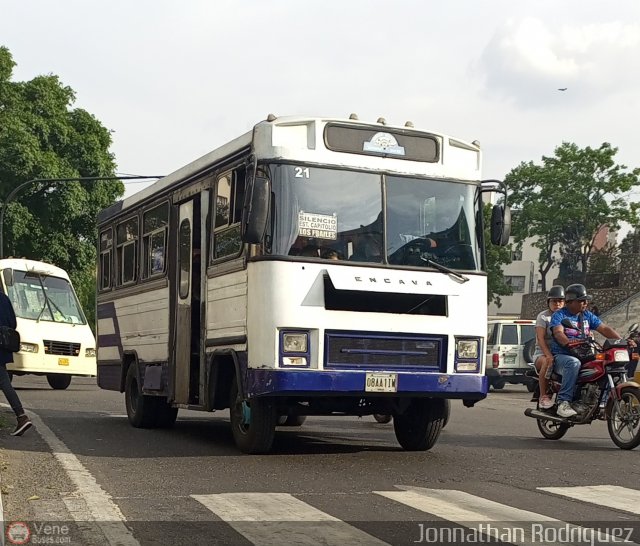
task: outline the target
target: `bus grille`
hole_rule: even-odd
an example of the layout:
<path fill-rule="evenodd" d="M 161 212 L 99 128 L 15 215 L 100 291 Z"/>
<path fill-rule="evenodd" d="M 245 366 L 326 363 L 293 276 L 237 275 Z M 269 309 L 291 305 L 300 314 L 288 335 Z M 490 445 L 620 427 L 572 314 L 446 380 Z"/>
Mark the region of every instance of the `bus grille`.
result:
<path fill-rule="evenodd" d="M 443 351 L 445 339 L 435 336 L 413 336 L 409 334 L 385 334 L 345 332 L 334 332 L 325 333 L 325 368 L 369 368 L 402 369 L 407 367 L 418 368 L 422 370 L 439 370 Z"/>
<path fill-rule="evenodd" d="M 80 352 L 80 343 L 74 343 L 61 341 L 49 340 L 43 340 L 45 354 L 57 355 L 72 356 L 78 356 Z"/>

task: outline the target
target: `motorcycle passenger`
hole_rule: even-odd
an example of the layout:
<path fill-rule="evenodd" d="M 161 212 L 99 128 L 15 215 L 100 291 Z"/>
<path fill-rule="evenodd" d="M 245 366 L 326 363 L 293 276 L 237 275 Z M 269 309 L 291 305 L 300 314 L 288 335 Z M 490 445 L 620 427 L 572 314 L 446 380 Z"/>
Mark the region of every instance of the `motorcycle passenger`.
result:
<path fill-rule="evenodd" d="M 552 337 L 550 325 L 550 320 L 554 312 L 562 308 L 565 303 L 565 294 L 563 286 L 557 285 L 551 287 L 547 294 L 547 302 L 548 308 L 537 315 L 535 328 L 536 336 L 536 344 L 533 357 L 533 360 L 539 375 L 540 398 L 538 404 L 541 409 L 549 409 L 553 407 L 554 403 L 550 395 L 547 393 L 550 373 L 553 365 L 553 355 L 551 351 L 551 347 Z"/>
<path fill-rule="evenodd" d="M 565 289 L 565 307 L 555 312 L 551 318 L 550 325 L 553 336 L 551 350 L 554 356 L 553 370 L 562 376 L 561 388 L 557 395 L 558 408 L 556 413 L 562 418 L 574 417 L 577 413 L 571 406 L 581 364 L 580 360 L 572 354 L 567 345 L 572 340 L 588 338 L 593 329 L 607 338 L 622 338 L 617 332 L 602 322 L 597 316 L 587 309 L 588 303 L 591 298 L 587 293 L 585 286 L 581 284 L 572 284 Z M 560 323 L 566 318 L 572 323 L 572 328 L 566 328 Z"/>

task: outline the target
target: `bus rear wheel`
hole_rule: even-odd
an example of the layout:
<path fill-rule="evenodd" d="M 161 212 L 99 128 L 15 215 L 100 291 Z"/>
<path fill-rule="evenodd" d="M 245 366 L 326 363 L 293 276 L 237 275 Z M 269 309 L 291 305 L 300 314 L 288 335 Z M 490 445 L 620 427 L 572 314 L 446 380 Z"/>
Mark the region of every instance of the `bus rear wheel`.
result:
<path fill-rule="evenodd" d="M 143 395 L 139 388 L 135 365 L 130 365 L 127 374 L 125 382 L 125 402 L 128 419 L 132 426 L 139 428 L 151 428 L 156 426 L 157 412 L 157 400 L 153 397 Z"/>
<path fill-rule="evenodd" d="M 240 396 L 236 378 L 234 377 L 231 382 L 229 401 L 230 405 L 230 423 L 235 443 L 242 452 L 250 454 L 266 453 L 271 449 L 275 435 L 275 429 L 279 418 L 275 404 L 270 400 L 263 398 L 254 399 L 249 402 L 243 400 Z"/>
<path fill-rule="evenodd" d="M 172 428 L 176 421 L 178 413 L 178 408 L 173 407 L 163 398 L 159 397 L 155 397 L 156 406 L 155 411 L 156 413 L 155 426 L 159 428 Z"/>
<path fill-rule="evenodd" d="M 47 380 L 50 386 L 55 390 L 64 390 L 68 388 L 71 382 L 71 375 L 67 374 L 47 374 Z"/>
<path fill-rule="evenodd" d="M 413 399 L 408 408 L 401 414 L 394 415 L 393 424 L 396 437 L 402 448 L 408 451 L 423 451 L 432 448 L 438 439 L 444 423 L 446 411 L 445 399 L 426 399 Z"/>

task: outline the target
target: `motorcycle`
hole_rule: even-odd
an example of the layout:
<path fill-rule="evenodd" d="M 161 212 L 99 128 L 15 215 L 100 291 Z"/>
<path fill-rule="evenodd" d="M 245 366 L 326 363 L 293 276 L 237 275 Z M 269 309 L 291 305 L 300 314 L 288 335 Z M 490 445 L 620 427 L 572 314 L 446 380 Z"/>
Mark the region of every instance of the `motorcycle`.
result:
<path fill-rule="evenodd" d="M 567 418 L 559 417 L 556 412 L 557 405 L 547 410 L 541 409 L 538 402 L 536 409 L 529 408 L 525 410 L 525 415 L 537 419 L 537 425 L 543 437 L 553 440 L 561 439 L 570 428 L 576 425 L 590 424 L 597 420 L 606 420 L 610 437 L 619 448 L 630 450 L 640 445 L 640 384 L 634 381 L 628 381 L 629 349 L 627 340 L 615 340 L 607 339 L 602 346 L 591 338 L 570 341 L 568 347 L 581 361 L 574 399 L 572 406 L 578 415 Z M 550 379 L 548 393 L 552 396 L 560 390 L 561 376 L 553 372 Z"/>
<path fill-rule="evenodd" d="M 629 357 L 630 359 L 628 367 L 628 376 L 636 381 L 640 382 L 640 367 L 638 363 L 640 359 L 640 332 L 638 323 L 633 323 L 630 327 L 625 337 L 630 340 L 632 340 L 636 343 L 636 347 L 629 347 Z"/>

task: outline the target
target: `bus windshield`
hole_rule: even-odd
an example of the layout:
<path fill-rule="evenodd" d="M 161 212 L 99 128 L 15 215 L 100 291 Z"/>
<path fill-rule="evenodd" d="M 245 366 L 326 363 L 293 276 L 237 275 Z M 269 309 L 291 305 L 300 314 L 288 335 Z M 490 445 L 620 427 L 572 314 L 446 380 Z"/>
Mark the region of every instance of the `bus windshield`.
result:
<path fill-rule="evenodd" d="M 8 287 L 8 295 L 17 317 L 25 319 L 77 324 L 86 324 L 86 320 L 69 281 L 59 277 L 45 275 L 35 272 L 29 272 L 13 270 L 13 284 Z"/>
<path fill-rule="evenodd" d="M 457 270 L 475 271 L 481 268 L 480 244 L 476 236 L 476 219 L 479 215 L 475 185 L 458 182 L 301 166 L 276 164 L 269 167 L 274 195 L 270 239 L 270 254 L 355 261 L 427 268 L 434 263 Z"/>

